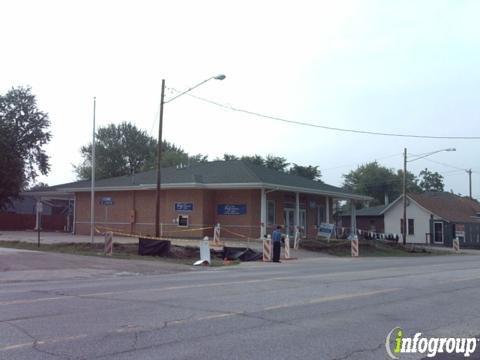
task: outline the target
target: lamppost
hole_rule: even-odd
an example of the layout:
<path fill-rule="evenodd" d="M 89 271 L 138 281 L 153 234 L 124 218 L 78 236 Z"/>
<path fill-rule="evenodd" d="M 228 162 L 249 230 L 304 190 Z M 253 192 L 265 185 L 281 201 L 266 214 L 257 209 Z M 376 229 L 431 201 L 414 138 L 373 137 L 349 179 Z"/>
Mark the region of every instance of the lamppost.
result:
<path fill-rule="evenodd" d="M 438 150 L 421 155 L 411 160 L 407 160 L 407 148 L 404 148 L 404 159 L 403 182 L 403 225 L 401 229 L 403 241 L 403 245 L 406 245 L 407 218 L 406 212 L 407 210 L 406 185 L 407 162 L 412 162 L 432 155 L 437 153 L 446 151 L 448 152 L 457 150 L 454 148 L 450 148 Z"/>
<path fill-rule="evenodd" d="M 168 103 L 187 93 L 200 86 L 213 79 L 218 80 L 223 80 L 227 77 L 223 74 L 219 74 L 221 75 L 213 76 L 193 86 L 169 99 L 165 101 L 164 99 L 165 85 L 165 81 L 166 80 L 162 79 L 161 95 L 160 103 L 159 120 L 159 128 L 157 149 L 156 166 L 156 197 L 155 220 L 155 237 L 159 237 L 160 233 L 160 228 L 159 224 L 160 220 L 160 200 L 161 178 L 161 168 L 160 166 L 162 149 L 161 151 L 162 140 L 163 120 L 163 112 L 164 104 Z"/>

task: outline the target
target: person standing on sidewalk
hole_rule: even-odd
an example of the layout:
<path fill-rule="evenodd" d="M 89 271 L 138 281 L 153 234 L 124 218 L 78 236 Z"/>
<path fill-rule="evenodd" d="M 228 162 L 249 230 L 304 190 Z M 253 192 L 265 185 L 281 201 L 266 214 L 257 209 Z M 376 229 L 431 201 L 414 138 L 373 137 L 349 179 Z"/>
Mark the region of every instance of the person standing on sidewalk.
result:
<path fill-rule="evenodd" d="M 277 226 L 275 230 L 273 231 L 272 236 L 273 254 L 272 261 L 275 262 L 280 262 L 281 243 L 282 237 L 281 226 Z"/>

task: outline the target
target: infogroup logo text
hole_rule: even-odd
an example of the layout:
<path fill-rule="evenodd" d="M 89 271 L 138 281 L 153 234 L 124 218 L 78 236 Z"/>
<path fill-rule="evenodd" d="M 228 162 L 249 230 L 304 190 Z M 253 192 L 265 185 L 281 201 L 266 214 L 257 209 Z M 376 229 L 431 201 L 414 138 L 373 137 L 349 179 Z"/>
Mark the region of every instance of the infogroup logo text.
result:
<path fill-rule="evenodd" d="M 390 331 L 386 338 L 386 350 L 391 359 L 400 359 L 400 354 L 412 354 L 414 353 L 423 354 L 430 358 L 432 358 L 439 354 L 445 353 L 450 354 L 463 354 L 464 358 L 468 358 L 476 351 L 477 343 L 480 339 L 474 338 L 456 338 L 422 337 L 422 333 L 418 332 L 413 337 L 406 337 L 404 332 L 401 328 L 397 327 Z"/>

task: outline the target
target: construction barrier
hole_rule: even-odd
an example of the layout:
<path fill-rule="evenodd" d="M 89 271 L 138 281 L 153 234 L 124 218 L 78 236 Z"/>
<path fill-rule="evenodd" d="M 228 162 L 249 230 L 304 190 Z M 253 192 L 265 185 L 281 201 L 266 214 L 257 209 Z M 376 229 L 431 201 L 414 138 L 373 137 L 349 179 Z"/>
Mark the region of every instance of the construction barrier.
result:
<path fill-rule="evenodd" d="M 351 256 L 354 257 L 358 257 L 359 255 L 359 241 L 357 236 L 354 236 L 353 240 L 352 238 L 351 241 Z"/>
<path fill-rule="evenodd" d="M 454 239 L 453 240 L 453 249 L 455 252 L 459 252 L 460 250 L 460 243 L 458 238 Z"/>
<path fill-rule="evenodd" d="M 288 235 L 286 235 L 285 240 L 284 257 L 286 259 L 290 259 L 290 240 Z"/>
<path fill-rule="evenodd" d="M 219 246 L 221 245 L 220 240 L 220 225 L 219 223 L 215 226 L 214 231 L 213 242 L 213 246 Z"/>
<path fill-rule="evenodd" d="M 105 235 L 104 252 L 106 256 L 112 256 L 113 250 L 113 232 L 109 231 L 105 233 Z"/>
<path fill-rule="evenodd" d="M 294 249 L 297 250 L 298 250 L 299 246 L 300 238 L 300 233 L 298 229 L 298 227 L 295 231 L 294 240 Z"/>
<path fill-rule="evenodd" d="M 264 237 L 263 242 L 263 261 L 266 262 L 271 262 L 272 260 L 272 242 L 271 237 L 269 234 L 266 239 Z"/>

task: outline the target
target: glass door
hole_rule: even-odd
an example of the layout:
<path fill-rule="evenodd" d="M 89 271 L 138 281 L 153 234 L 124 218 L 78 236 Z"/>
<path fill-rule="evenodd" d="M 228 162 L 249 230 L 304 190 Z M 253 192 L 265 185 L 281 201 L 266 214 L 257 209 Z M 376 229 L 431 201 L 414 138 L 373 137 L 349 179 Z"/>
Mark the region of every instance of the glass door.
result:
<path fill-rule="evenodd" d="M 284 219 L 285 229 L 285 233 L 290 236 L 294 236 L 294 223 L 295 213 L 294 209 L 285 208 L 284 211 Z"/>
<path fill-rule="evenodd" d="M 306 210 L 304 209 L 300 209 L 300 214 L 299 212 L 300 218 L 300 226 L 302 229 L 302 233 L 305 234 L 306 234 Z"/>

